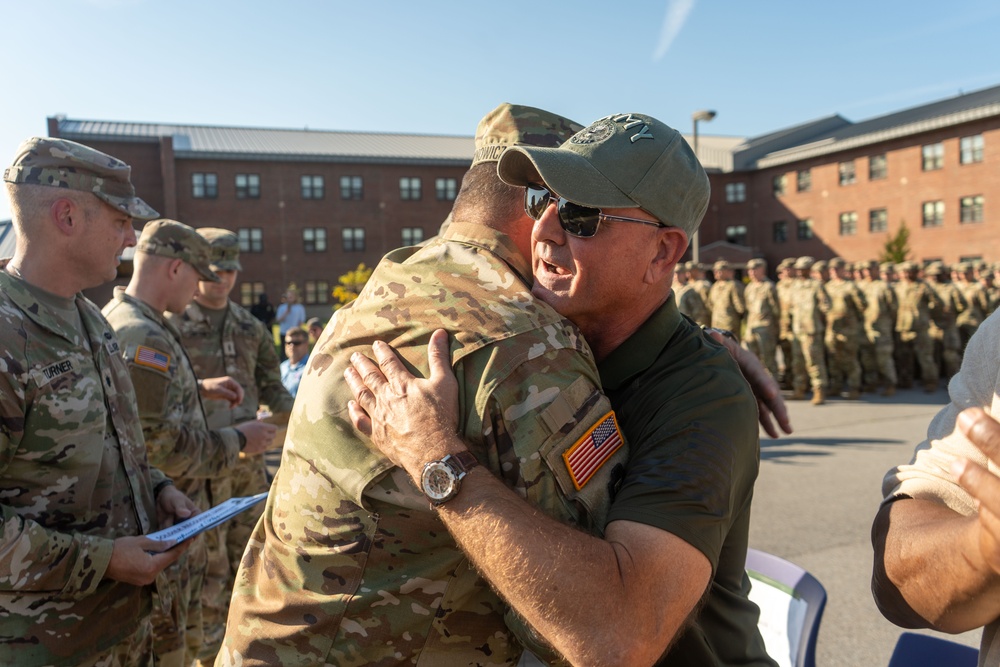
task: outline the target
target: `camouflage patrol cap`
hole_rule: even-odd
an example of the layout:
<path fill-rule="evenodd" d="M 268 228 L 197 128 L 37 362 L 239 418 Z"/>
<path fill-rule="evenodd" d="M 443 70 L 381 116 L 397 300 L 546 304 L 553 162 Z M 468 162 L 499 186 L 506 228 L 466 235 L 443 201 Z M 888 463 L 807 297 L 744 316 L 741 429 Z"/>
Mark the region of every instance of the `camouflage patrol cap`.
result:
<path fill-rule="evenodd" d="M 845 259 L 838 257 L 830 259 L 827 265 L 831 268 L 846 268 L 849 266 Z"/>
<path fill-rule="evenodd" d="M 240 251 L 239 238 L 235 233 L 229 230 L 218 228 L 199 228 L 196 232 L 209 242 L 211 249 L 211 267 L 213 271 L 243 271 L 239 258 Z"/>
<path fill-rule="evenodd" d="M 131 167 L 122 161 L 89 147 L 69 140 L 45 137 L 31 137 L 19 146 L 12 165 L 4 171 L 4 181 L 14 184 L 43 185 L 91 193 L 112 207 L 136 219 L 147 220 L 158 217 L 158 213 L 136 195 L 130 180 Z"/>
<path fill-rule="evenodd" d="M 549 147 L 557 147 L 584 127 L 571 120 L 534 107 L 503 103 L 484 117 L 478 125 L 475 138 L 475 152 L 471 166 L 486 162 L 497 162 L 507 148 L 516 145 L 523 145 Z"/>
<path fill-rule="evenodd" d="M 794 267 L 797 269 L 808 269 L 815 263 L 815 259 L 809 256 L 803 256 L 798 258 L 795 262 Z"/>
<path fill-rule="evenodd" d="M 712 267 L 712 270 L 716 272 L 723 270 L 728 270 L 732 269 L 732 267 L 727 260 L 721 259 L 715 262 Z"/>
<path fill-rule="evenodd" d="M 953 265 L 952 270 L 961 273 L 965 273 L 969 271 L 971 266 L 966 262 L 959 262 Z"/>
<path fill-rule="evenodd" d="M 690 237 L 698 229 L 708 205 L 710 190 L 709 178 L 687 142 L 678 131 L 649 116 L 636 113 L 623 113 L 603 117 L 574 135 L 558 148 L 516 146 L 503 153 L 498 164 L 498 175 L 509 184 L 517 186 L 543 182 L 562 197 L 580 205 L 599 208 L 641 208 L 664 224 L 681 229 Z"/>
<path fill-rule="evenodd" d="M 878 265 L 879 269 L 883 272 L 895 272 L 895 264 L 892 262 L 884 262 Z"/>
<path fill-rule="evenodd" d="M 924 267 L 924 271 L 925 275 L 932 276 L 939 276 L 947 273 L 946 269 L 941 262 L 932 262 Z"/>
<path fill-rule="evenodd" d="M 766 260 L 762 258 L 753 258 L 747 262 L 747 269 L 766 268 L 767 264 Z"/>
<path fill-rule="evenodd" d="M 896 265 L 897 272 L 908 272 L 917 270 L 917 265 L 913 262 L 908 261 L 904 261 Z"/>
<path fill-rule="evenodd" d="M 219 282 L 220 278 L 210 268 L 212 250 L 208 241 L 192 228 L 178 221 L 167 219 L 158 219 L 148 222 L 144 227 L 136 247 L 136 252 L 183 260 L 195 268 L 205 281 Z"/>
<path fill-rule="evenodd" d="M 777 270 L 783 270 L 794 267 L 797 258 L 787 257 L 782 259 L 777 266 Z"/>
<path fill-rule="evenodd" d="M 818 260 L 813 263 L 811 267 L 812 271 L 825 271 L 828 266 L 828 262 L 825 260 Z"/>

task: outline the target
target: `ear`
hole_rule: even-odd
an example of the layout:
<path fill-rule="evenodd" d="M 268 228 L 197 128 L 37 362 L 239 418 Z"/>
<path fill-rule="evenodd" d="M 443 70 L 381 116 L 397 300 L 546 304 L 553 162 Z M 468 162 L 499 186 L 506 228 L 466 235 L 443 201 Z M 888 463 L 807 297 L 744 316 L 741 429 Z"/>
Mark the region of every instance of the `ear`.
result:
<path fill-rule="evenodd" d="M 689 241 L 686 233 L 681 229 L 674 227 L 660 229 L 657 235 L 655 253 L 647 268 L 644 278 L 648 284 L 657 284 L 664 280 L 671 281 L 674 269 L 686 251 Z"/>
<path fill-rule="evenodd" d="M 84 216 L 82 208 L 76 204 L 73 200 L 67 197 L 61 197 L 52 202 L 49 210 L 50 218 L 59 232 L 65 236 L 72 236 L 81 230 Z"/>
<path fill-rule="evenodd" d="M 176 279 L 182 270 L 182 267 L 185 262 L 182 259 L 176 258 L 170 261 L 168 265 L 168 273 L 171 279 Z"/>

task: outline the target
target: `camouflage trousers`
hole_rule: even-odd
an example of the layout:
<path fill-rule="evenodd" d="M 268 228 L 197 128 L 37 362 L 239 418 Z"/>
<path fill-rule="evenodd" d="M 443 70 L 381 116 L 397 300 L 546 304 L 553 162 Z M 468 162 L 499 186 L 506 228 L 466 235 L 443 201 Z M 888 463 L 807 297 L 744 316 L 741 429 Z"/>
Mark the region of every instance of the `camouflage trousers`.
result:
<path fill-rule="evenodd" d="M 933 343 L 927 331 L 913 332 L 914 331 L 899 332 L 895 348 L 895 357 L 897 368 L 899 387 L 908 388 L 912 386 L 915 378 L 915 371 L 919 365 L 921 381 L 927 385 L 936 384 L 939 378 L 937 366 L 934 361 L 933 352 Z"/>
<path fill-rule="evenodd" d="M 249 538 L 264 508 L 263 502 L 216 528 L 206 532 L 208 562 L 201 599 L 203 622 L 203 643 L 198 656 L 203 664 L 213 664 L 223 642 L 235 575 Z M 213 506 L 230 498 L 257 494 L 268 489 L 264 459 L 261 455 L 240 460 L 228 477 L 210 480 L 211 502 Z"/>
<path fill-rule="evenodd" d="M 958 371 L 961 365 L 962 353 L 962 346 L 959 332 L 957 327 L 949 327 L 943 330 L 937 327 L 932 327 L 929 333 L 934 345 L 934 354 L 935 362 L 938 366 L 941 375 L 948 378 L 954 376 Z"/>
<path fill-rule="evenodd" d="M 104 651 L 100 654 L 79 662 L 73 663 L 81 667 L 153 667 L 155 663 L 153 652 L 152 625 L 147 617 L 140 625 L 134 634 L 127 639 Z"/>
<path fill-rule="evenodd" d="M 828 383 L 828 377 L 826 364 L 824 356 L 823 336 L 808 334 L 797 334 L 793 342 L 793 389 L 797 392 L 803 392 L 810 386 L 813 390 L 824 389 Z"/>
<path fill-rule="evenodd" d="M 792 375 L 792 364 L 793 354 L 792 350 L 793 344 L 791 339 L 779 337 L 777 345 L 781 352 L 782 362 L 779 374 L 782 384 L 790 387 Z"/>
<path fill-rule="evenodd" d="M 201 597 L 207 559 L 207 551 L 204 537 L 198 537 L 184 555 L 157 578 L 157 588 L 153 596 L 152 628 L 153 648 L 157 667 L 185 667 L 197 658 L 203 643 Z"/>
<path fill-rule="evenodd" d="M 860 349 L 860 360 L 863 370 L 865 385 L 872 386 L 882 385 L 895 387 L 897 383 L 896 367 L 893 354 L 894 348 L 892 335 L 876 334 L 870 334 L 863 340 Z"/>
<path fill-rule="evenodd" d="M 825 341 L 827 353 L 829 385 L 832 392 L 838 393 L 846 386 L 846 391 L 861 391 L 862 373 L 859 357 L 859 345 L 858 334 L 838 332 L 828 332 Z"/>
<path fill-rule="evenodd" d="M 755 354 L 761 361 L 772 377 L 778 378 L 778 370 L 776 357 L 777 343 L 777 335 L 772 327 L 754 327 L 748 329 L 744 343 L 744 347 Z"/>

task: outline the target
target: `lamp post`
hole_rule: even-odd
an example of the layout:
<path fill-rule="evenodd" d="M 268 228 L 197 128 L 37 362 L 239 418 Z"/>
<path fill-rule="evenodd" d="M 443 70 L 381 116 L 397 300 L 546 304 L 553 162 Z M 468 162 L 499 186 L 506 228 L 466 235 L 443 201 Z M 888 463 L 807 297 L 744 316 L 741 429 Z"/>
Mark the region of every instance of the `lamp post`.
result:
<path fill-rule="evenodd" d="M 701 110 L 692 113 L 693 129 L 693 148 L 696 158 L 698 157 L 698 125 L 699 121 L 709 122 L 716 116 L 715 110 Z M 698 229 L 693 233 L 692 244 L 692 258 L 695 263 L 700 263 L 700 233 Z"/>

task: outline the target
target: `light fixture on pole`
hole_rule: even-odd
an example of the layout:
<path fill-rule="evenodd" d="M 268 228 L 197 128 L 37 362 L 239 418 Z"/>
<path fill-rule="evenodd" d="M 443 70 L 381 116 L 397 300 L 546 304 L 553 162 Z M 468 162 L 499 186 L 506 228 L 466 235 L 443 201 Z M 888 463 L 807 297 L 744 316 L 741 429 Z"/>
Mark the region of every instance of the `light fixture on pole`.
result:
<path fill-rule="evenodd" d="M 693 143 L 692 147 L 696 157 L 698 157 L 698 125 L 699 121 L 709 122 L 716 116 L 715 110 L 701 110 L 692 113 L 693 129 Z M 695 263 L 700 262 L 700 245 L 699 230 L 695 230 L 692 240 L 692 258 Z"/>

